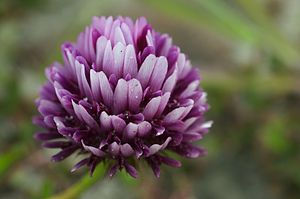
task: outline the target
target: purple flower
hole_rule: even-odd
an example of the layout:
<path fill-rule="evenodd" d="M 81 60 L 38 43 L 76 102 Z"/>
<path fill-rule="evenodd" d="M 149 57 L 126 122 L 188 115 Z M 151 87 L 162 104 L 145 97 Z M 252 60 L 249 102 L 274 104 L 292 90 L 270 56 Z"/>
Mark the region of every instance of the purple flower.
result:
<path fill-rule="evenodd" d="M 113 176 L 118 170 L 125 169 L 132 177 L 137 177 L 136 163 L 140 160 L 145 160 L 151 167 L 158 178 L 160 174 L 160 165 L 164 164 L 174 167 L 180 167 L 181 163 L 167 155 L 166 151 L 171 151 L 188 158 L 195 158 L 205 154 L 205 150 L 191 144 L 200 139 L 207 133 L 211 123 L 204 120 L 204 113 L 209 109 L 206 100 L 206 93 L 199 88 L 200 77 L 197 69 L 192 67 L 190 62 L 177 46 L 173 45 L 171 39 L 168 35 L 155 32 L 147 22 L 145 18 L 140 18 L 133 22 L 130 18 L 94 17 L 91 25 L 80 34 L 76 43 L 66 43 L 62 44 L 63 65 L 56 62 L 46 69 L 46 75 L 48 79 L 40 91 L 40 97 L 36 102 L 40 115 L 34 118 L 34 123 L 43 128 L 43 132 L 36 133 L 35 138 L 43 142 L 44 147 L 62 149 L 52 157 L 52 161 L 60 161 L 77 152 L 84 158 L 74 166 L 72 172 L 85 165 L 89 167 L 91 174 L 99 163 L 106 163 L 109 167 L 109 175 Z"/>

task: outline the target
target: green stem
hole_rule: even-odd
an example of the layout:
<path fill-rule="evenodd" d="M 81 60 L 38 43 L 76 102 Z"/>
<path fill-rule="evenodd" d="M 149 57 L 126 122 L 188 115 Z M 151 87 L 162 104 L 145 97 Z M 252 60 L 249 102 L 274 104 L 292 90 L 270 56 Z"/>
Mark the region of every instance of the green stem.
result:
<path fill-rule="evenodd" d="M 83 192 L 87 190 L 92 186 L 99 181 L 100 177 L 102 179 L 105 173 L 104 167 L 98 166 L 95 171 L 92 177 L 89 175 L 88 174 L 83 177 L 80 181 L 76 183 L 66 190 L 56 195 L 50 197 L 49 199 L 71 199 L 78 198 Z"/>

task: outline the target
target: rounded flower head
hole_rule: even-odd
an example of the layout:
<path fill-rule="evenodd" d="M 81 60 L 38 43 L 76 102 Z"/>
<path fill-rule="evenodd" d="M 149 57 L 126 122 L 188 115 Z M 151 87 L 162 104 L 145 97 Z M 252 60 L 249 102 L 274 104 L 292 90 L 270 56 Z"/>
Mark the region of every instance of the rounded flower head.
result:
<path fill-rule="evenodd" d="M 206 101 L 206 93 L 199 88 L 200 77 L 197 69 L 192 67 L 190 62 L 177 46 L 173 45 L 171 39 L 168 35 L 155 32 L 143 17 L 134 21 L 129 18 L 94 17 L 91 25 L 80 34 L 76 43 L 64 43 L 62 47 L 63 63 L 54 63 L 46 69 L 46 75 L 48 79 L 40 91 L 40 97 L 36 102 L 40 115 L 34 118 L 34 122 L 46 130 L 36 134 L 36 139 L 41 140 L 44 147 L 62 149 L 52 157 L 52 161 L 60 161 L 75 153 L 82 155 L 82 160 L 73 167 L 72 172 L 85 165 L 89 167 L 91 174 L 99 163 L 107 163 L 109 167 L 109 175 L 113 176 L 118 170 L 124 169 L 133 177 L 137 176 L 136 166 L 140 160 L 146 161 L 158 177 L 160 173 L 160 165 L 164 164 L 174 167 L 179 167 L 182 163 L 167 156 L 167 150 L 189 158 L 195 158 L 206 153 L 203 149 L 191 144 L 200 139 L 207 132 L 211 122 L 205 122 L 204 115 L 208 108 Z"/>

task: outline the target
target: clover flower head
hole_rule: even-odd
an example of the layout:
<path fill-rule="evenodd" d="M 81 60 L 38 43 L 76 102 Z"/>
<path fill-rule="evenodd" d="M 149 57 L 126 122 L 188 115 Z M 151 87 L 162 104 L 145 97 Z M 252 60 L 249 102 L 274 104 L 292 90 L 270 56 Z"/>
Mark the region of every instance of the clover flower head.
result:
<path fill-rule="evenodd" d="M 40 96 L 36 102 L 40 114 L 33 119 L 35 123 L 45 130 L 35 134 L 36 139 L 42 141 L 44 147 L 61 149 L 52 157 L 52 161 L 60 161 L 75 153 L 79 153 L 82 158 L 72 169 L 73 172 L 83 166 L 87 166 L 92 174 L 97 165 L 101 163 L 107 164 L 109 168 L 109 175 L 113 176 L 118 170 L 125 169 L 132 177 L 137 177 L 137 171 L 136 167 L 140 160 L 146 161 L 156 176 L 160 176 L 160 165 L 164 164 L 174 167 L 180 167 L 182 163 L 170 157 L 168 151 L 173 152 L 188 158 L 195 158 L 205 154 L 205 150 L 192 144 L 201 138 L 207 133 L 212 122 L 205 122 L 204 113 L 209 109 L 206 100 L 206 93 L 199 88 L 200 77 L 197 68 L 193 68 L 190 62 L 177 46 L 172 44 L 172 39 L 166 34 L 161 34 L 153 30 L 144 18 L 139 18 L 135 21 L 127 17 L 94 17 L 91 24 L 78 37 L 77 42 L 73 43 L 67 42 L 62 45 L 63 64 L 54 63 L 46 69 L 47 82 L 41 87 Z"/>

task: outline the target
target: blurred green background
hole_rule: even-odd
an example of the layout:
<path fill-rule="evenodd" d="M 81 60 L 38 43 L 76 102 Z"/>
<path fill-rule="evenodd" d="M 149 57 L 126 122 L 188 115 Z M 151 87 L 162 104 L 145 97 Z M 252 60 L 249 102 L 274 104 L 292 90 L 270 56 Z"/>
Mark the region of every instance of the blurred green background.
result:
<path fill-rule="evenodd" d="M 84 188 L 80 198 L 129 199 L 133 198 L 202 199 L 300 199 L 300 36 L 300 0 L 119 0 L 0 0 L 0 198 L 10 199 L 29 198 L 37 199 L 46 198 L 64 190 L 76 183 L 88 171 L 84 169 L 72 175 L 69 170 L 78 158 L 74 156 L 63 163 L 50 163 L 50 157 L 53 151 L 42 149 L 38 143 L 33 140 L 33 133 L 38 130 L 31 122 L 31 118 L 36 112 L 34 101 L 38 94 L 39 87 L 45 81 L 44 68 L 55 60 L 61 61 L 60 44 L 66 40 L 75 41 L 76 37 L 90 22 L 93 15 L 121 15 L 134 17 L 145 16 L 157 31 L 169 33 L 173 38 L 174 43 L 180 46 L 183 52 L 187 53 L 193 64 L 200 67 L 203 80 L 202 85 L 207 92 L 211 109 L 206 118 L 215 122 L 209 134 L 199 143 L 205 146 L 209 152 L 206 157 L 193 160 L 183 160 L 183 167 L 179 169 L 170 169 L 164 166 L 160 179 L 155 179 L 149 169 L 144 169 L 138 180 L 133 180 L 123 173 L 112 179 L 99 180 L 94 186 Z"/>

